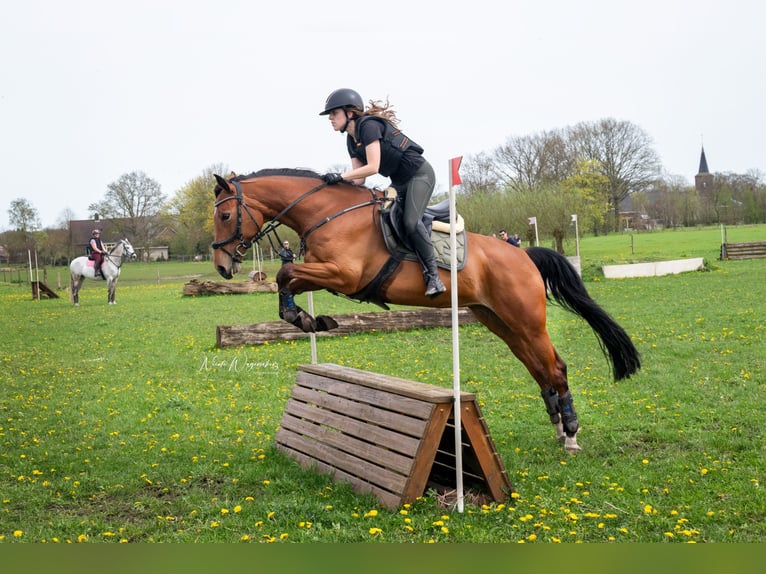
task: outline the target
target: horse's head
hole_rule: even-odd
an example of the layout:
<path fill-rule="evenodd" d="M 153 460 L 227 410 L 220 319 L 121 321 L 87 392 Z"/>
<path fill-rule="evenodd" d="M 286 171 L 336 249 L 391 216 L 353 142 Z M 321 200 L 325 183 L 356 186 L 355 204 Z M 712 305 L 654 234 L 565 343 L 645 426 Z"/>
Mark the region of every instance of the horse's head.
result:
<path fill-rule="evenodd" d="M 263 214 L 253 210 L 245 204 L 242 191 L 241 184 L 234 178 L 227 180 L 216 174 L 214 212 L 214 241 L 212 245 L 214 252 L 214 264 L 220 275 L 226 279 L 231 279 L 240 269 L 240 263 L 263 225 Z"/>
<path fill-rule="evenodd" d="M 133 260 L 137 258 L 137 256 L 132 245 L 127 238 L 124 238 L 119 241 L 123 244 L 124 256 L 129 258 L 129 259 Z"/>

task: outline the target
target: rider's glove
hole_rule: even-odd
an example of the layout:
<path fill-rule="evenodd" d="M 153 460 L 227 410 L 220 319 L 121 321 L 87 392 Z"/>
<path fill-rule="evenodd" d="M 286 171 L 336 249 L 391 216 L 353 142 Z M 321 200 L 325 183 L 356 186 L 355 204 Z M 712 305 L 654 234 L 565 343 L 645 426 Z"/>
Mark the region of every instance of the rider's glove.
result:
<path fill-rule="evenodd" d="M 337 184 L 343 181 L 341 173 L 331 172 L 332 173 L 327 173 L 321 176 L 322 180 L 329 185 Z"/>

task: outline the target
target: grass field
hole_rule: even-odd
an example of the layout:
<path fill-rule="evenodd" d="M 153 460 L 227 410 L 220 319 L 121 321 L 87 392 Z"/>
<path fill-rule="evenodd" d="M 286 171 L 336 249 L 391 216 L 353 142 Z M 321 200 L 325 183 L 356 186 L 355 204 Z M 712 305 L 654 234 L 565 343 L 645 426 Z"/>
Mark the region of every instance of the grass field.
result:
<path fill-rule="evenodd" d="M 766 261 L 717 261 L 720 229 L 643 234 L 625 235 L 583 239 L 582 260 L 613 262 L 705 257 L 709 271 L 664 277 L 609 281 L 586 272 L 588 290 L 632 336 L 643 357 L 643 369 L 628 381 L 614 383 L 592 332 L 582 321 L 554 306 L 549 307 L 550 335 L 569 368 L 570 383 L 580 417 L 582 454 L 568 457 L 556 441 L 536 384 L 501 342 L 479 326 L 461 327 L 461 385 L 476 395 L 518 496 L 504 504 L 467 505 L 464 514 L 440 506 L 431 491 L 410 506 L 390 511 L 322 475 L 303 470 L 273 447 L 273 438 L 299 364 L 311 362 L 308 340 L 228 350 L 215 348 L 215 325 L 277 320 L 276 294 L 264 294 L 183 298 L 182 285 L 191 276 L 215 278 L 211 263 L 126 264 L 117 289 L 118 306 L 106 306 L 105 285 L 87 281 L 77 309 L 65 299 L 32 301 L 28 285 L 0 284 L 2 306 L 0 418 L 0 542 L 760 542 L 766 537 L 764 484 L 764 427 L 766 315 Z M 372 333 L 318 340 L 319 360 L 451 387 L 451 332 L 446 328 L 392 334 Z M 321 292 L 314 296 L 317 311 L 324 314 L 377 310 Z M 764 239 L 766 227 L 729 229 L 730 241 Z M 47 283 L 55 285 L 57 270 L 50 270 Z"/>

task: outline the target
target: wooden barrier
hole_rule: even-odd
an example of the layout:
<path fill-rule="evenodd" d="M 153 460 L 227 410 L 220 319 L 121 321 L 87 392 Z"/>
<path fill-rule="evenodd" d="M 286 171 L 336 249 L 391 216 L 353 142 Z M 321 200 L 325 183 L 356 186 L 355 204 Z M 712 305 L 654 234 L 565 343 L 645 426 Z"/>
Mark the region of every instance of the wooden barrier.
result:
<path fill-rule="evenodd" d="M 272 292 L 276 293 L 278 290 L 276 282 L 259 280 L 253 281 L 227 282 L 201 281 L 194 279 L 184 284 L 183 291 L 183 296 L 226 294 L 246 294 L 258 292 Z"/>
<path fill-rule="evenodd" d="M 404 310 L 337 315 L 333 317 L 338 323 L 338 328 L 328 331 L 314 333 L 318 337 L 329 337 L 374 330 L 384 332 L 422 328 L 451 326 L 451 309 L 424 308 Z M 219 325 L 216 329 L 216 343 L 219 348 L 234 346 L 257 345 L 280 340 L 294 340 L 308 337 L 311 335 L 284 321 L 275 321 L 255 324 L 231 325 Z M 458 323 L 462 325 L 478 322 L 472 312 L 466 308 L 459 308 L 458 313 Z"/>
<path fill-rule="evenodd" d="M 766 241 L 761 241 L 757 242 L 723 243 L 721 247 L 721 259 L 736 260 L 758 258 L 766 258 Z"/>
<path fill-rule="evenodd" d="M 453 390 L 370 372 L 326 363 L 301 366 L 275 437 L 277 448 L 296 460 L 301 466 L 332 474 L 335 480 L 348 482 L 356 492 L 374 494 L 384 506 L 392 508 L 412 502 L 431 487 L 442 493 L 456 487 Z M 464 490 L 494 501 L 505 501 L 513 490 L 506 471 L 493 443 L 473 393 L 461 393 L 462 453 Z"/>
<path fill-rule="evenodd" d="M 55 298 L 59 298 L 58 294 L 51 290 L 44 282 L 36 281 L 31 281 L 32 293 L 32 299 L 40 299 L 41 295 L 43 294 L 52 299 Z"/>

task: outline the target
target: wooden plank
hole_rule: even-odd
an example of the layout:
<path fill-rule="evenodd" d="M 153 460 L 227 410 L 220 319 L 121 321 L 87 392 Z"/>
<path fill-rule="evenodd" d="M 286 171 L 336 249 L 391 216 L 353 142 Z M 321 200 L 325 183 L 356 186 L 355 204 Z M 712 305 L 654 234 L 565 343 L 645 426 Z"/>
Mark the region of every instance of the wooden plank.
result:
<path fill-rule="evenodd" d="M 430 416 L 433 405 L 425 402 L 389 392 L 325 377 L 318 376 L 311 373 L 299 372 L 295 383 L 300 386 L 326 392 L 333 395 L 337 395 L 355 401 L 370 404 L 382 408 L 405 414 L 410 417 L 426 419 Z"/>
<path fill-rule="evenodd" d="M 426 384 L 392 376 L 375 373 L 330 363 L 320 363 L 315 365 L 307 364 L 299 365 L 299 371 L 307 372 L 389 392 L 395 394 L 410 397 L 422 401 L 437 403 L 454 403 L 453 389 Z M 474 400 L 476 396 L 472 393 L 461 392 L 461 401 Z"/>
<path fill-rule="evenodd" d="M 437 451 L 448 419 L 452 411 L 452 405 L 441 405 L 434 409 L 434 413 L 422 436 L 420 447 L 415 457 L 415 461 L 407 483 L 402 492 L 402 502 L 407 503 L 413 502 L 424 493 Z"/>
<path fill-rule="evenodd" d="M 340 469 L 352 476 L 378 486 L 392 492 L 401 492 L 404 487 L 407 478 L 386 468 L 358 458 L 345 452 L 330 448 L 286 429 L 280 427 L 275 436 L 278 443 L 286 447 L 302 453 L 315 459 L 323 462 L 334 468 Z"/>
<path fill-rule="evenodd" d="M 315 459 L 281 445 L 277 444 L 277 448 L 298 462 L 303 468 L 310 469 L 314 468 L 317 472 L 331 475 L 335 481 L 344 481 L 348 483 L 354 491 L 363 494 L 370 494 L 378 498 L 382 505 L 392 509 L 401 505 L 401 495 L 398 493 L 394 493 L 361 480 L 340 470 Z"/>
<path fill-rule="evenodd" d="M 396 430 L 404 434 L 417 437 L 421 435 L 426 424 L 425 421 L 369 405 L 348 400 L 344 398 L 322 393 L 303 387 L 295 386 L 292 392 L 292 398 L 307 403 L 313 404 L 331 411 L 346 414 L 355 418 L 387 428 Z"/>
<path fill-rule="evenodd" d="M 499 501 L 505 500 L 513 490 L 512 485 L 487 428 L 485 421 L 481 415 L 477 402 L 461 404 L 461 424 L 481 468 L 485 482 L 494 500 Z"/>
<path fill-rule="evenodd" d="M 349 435 L 363 437 L 366 441 L 389 448 L 411 458 L 416 454 L 420 443 L 420 437 L 413 437 L 375 425 L 323 409 L 311 406 L 289 399 L 285 408 L 285 413 L 295 417 L 302 418 L 315 423 L 329 426 Z"/>
<path fill-rule="evenodd" d="M 318 337 L 328 337 L 373 331 L 386 332 L 419 328 L 451 327 L 451 309 L 423 308 L 391 311 L 348 314 L 338 315 L 333 317 L 338 323 L 338 329 L 314 333 Z M 275 321 L 254 324 L 232 325 L 218 325 L 216 331 L 217 347 L 257 345 L 280 340 L 294 340 L 306 338 L 311 335 L 284 321 Z M 458 313 L 458 323 L 464 325 L 476 323 L 477 320 L 469 308 L 459 308 Z"/>
<path fill-rule="evenodd" d="M 300 418 L 289 416 L 282 416 L 281 427 L 302 435 L 326 446 L 332 447 L 400 474 L 408 475 L 412 467 L 412 457 L 404 456 L 393 451 L 359 439 L 326 426 L 318 425 Z"/>

